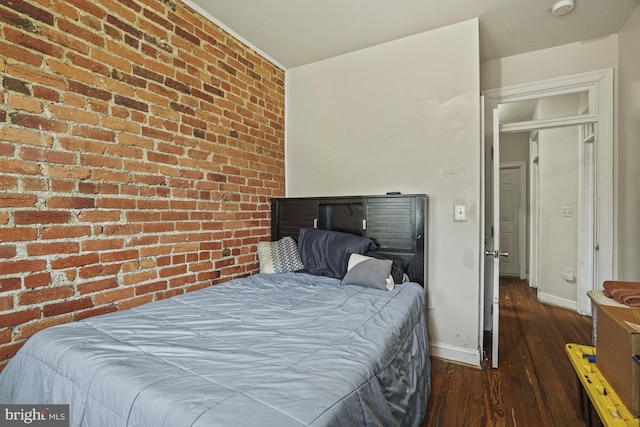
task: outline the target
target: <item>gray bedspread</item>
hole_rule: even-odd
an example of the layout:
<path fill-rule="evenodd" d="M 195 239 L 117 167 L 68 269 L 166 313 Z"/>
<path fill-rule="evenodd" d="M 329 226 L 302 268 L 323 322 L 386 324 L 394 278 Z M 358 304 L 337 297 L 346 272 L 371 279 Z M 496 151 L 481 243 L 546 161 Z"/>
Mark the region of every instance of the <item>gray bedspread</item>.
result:
<path fill-rule="evenodd" d="M 425 414 L 430 384 L 430 368 L 422 288 L 415 283 L 406 283 L 388 291 L 339 284 L 339 280 L 300 273 L 260 274 L 123 311 L 46 329 L 31 337 L 0 375 L 0 403 L 69 404 L 71 425 L 92 427 L 131 426 L 167 427 L 190 426 L 419 426 Z"/>

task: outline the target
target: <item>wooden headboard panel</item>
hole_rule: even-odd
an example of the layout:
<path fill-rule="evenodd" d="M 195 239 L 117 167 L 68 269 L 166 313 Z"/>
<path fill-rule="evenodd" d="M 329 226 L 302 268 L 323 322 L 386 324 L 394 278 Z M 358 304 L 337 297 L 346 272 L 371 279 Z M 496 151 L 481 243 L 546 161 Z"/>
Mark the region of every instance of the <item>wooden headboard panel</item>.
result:
<path fill-rule="evenodd" d="M 379 252 L 403 258 L 410 262 L 408 274 L 411 280 L 419 283 L 424 286 L 426 282 L 426 265 L 427 217 L 428 195 L 386 195 L 382 196 L 360 196 L 301 198 L 272 198 L 272 241 L 289 235 L 297 241 L 300 228 L 315 228 L 345 232 L 370 237 L 376 244 Z"/>

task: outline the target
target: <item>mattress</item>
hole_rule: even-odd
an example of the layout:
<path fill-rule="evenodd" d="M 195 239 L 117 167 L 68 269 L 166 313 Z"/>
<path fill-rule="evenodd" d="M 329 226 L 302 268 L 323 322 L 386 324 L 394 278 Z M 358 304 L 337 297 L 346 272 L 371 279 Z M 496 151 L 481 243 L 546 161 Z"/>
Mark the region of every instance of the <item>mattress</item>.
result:
<path fill-rule="evenodd" d="M 45 329 L 31 337 L 0 374 L 0 404 L 69 404 L 71 426 L 103 427 L 116 426 L 360 426 L 419 426 L 424 418 L 430 386 L 428 349 L 423 290 L 417 283 L 405 283 L 390 291 L 338 284 L 340 280 L 301 273 L 259 274 L 131 309 Z"/>

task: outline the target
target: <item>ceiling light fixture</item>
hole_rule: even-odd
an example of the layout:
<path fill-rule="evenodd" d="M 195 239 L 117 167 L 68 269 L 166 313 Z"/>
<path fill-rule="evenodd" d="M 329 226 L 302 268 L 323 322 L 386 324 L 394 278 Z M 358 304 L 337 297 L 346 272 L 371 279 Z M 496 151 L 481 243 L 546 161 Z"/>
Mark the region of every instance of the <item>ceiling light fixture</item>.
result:
<path fill-rule="evenodd" d="M 561 16 L 565 15 L 569 13 L 574 9 L 575 5 L 573 0 L 557 0 L 552 6 L 551 11 L 554 16 Z"/>

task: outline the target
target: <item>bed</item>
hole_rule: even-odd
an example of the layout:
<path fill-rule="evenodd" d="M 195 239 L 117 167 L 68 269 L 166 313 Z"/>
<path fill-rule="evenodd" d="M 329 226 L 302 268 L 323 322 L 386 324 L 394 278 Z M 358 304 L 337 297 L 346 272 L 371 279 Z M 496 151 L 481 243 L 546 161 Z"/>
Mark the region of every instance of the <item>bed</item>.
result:
<path fill-rule="evenodd" d="M 259 250 L 270 250 L 280 269 L 288 255 L 282 248 L 296 248 L 300 257 L 281 272 L 270 271 L 273 260 L 262 252 L 261 273 L 131 309 L 48 328 L 31 337 L 0 374 L 0 404 L 68 404 L 71 426 L 347 426 L 420 426 L 424 417 L 430 388 L 429 359 L 423 285 L 413 272 L 405 261 L 403 280 L 391 279 L 399 260 L 416 255 L 393 256 L 380 241 L 372 246 L 382 250 L 374 257 L 371 245 L 357 248 L 359 265 L 348 258 L 340 277 L 317 268 L 325 268 L 317 251 L 319 238 L 334 238 L 328 259 L 344 249 L 355 259 L 353 240 L 372 238 L 333 230 L 296 229 L 295 237 L 279 233 Z M 362 283 L 387 273 L 386 285 Z M 317 265 L 308 269 L 310 257 L 316 257 Z M 374 272 L 383 262 L 390 270 Z"/>

